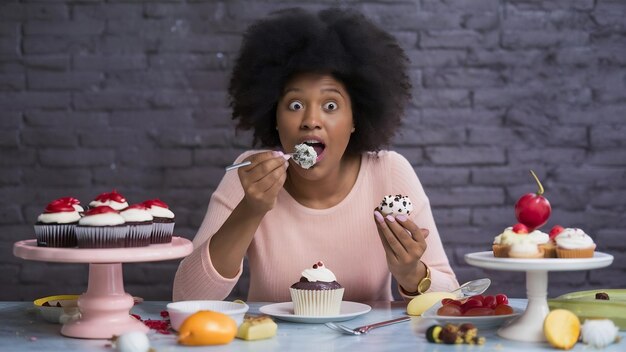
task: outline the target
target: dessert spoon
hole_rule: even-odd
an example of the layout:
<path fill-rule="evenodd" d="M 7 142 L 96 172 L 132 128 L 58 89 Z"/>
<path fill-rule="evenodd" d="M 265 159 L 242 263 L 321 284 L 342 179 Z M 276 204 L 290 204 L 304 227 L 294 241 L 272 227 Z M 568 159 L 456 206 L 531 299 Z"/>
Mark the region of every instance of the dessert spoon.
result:
<path fill-rule="evenodd" d="M 477 295 L 481 294 L 487 290 L 491 284 L 491 280 L 487 278 L 482 278 L 480 279 L 472 280 L 465 283 L 455 290 L 451 291 L 451 293 L 456 294 L 460 291 L 461 297 L 465 297 Z"/>

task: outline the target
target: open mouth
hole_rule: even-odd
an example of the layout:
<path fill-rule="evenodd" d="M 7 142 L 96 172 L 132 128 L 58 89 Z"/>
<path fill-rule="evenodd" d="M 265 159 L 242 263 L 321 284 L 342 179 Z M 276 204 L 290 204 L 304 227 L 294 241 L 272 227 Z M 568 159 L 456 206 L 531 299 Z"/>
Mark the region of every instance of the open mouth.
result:
<path fill-rule="evenodd" d="M 318 161 L 321 154 L 322 154 L 326 147 L 324 143 L 318 141 L 312 140 L 302 142 L 305 144 L 312 147 L 315 151 L 318 156 L 317 160 L 318 158 Z"/>

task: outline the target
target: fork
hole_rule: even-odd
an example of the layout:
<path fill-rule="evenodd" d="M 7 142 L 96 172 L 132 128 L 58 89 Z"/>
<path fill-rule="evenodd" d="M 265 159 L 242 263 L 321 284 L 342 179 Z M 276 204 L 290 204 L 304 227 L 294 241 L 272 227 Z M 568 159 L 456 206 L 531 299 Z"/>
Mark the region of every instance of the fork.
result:
<path fill-rule="evenodd" d="M 350 328 L 344 325 L 331 322 L 325 323 L 326 326 L 331 329 L 345 334 L 352 335 L 359 335 L 366 334 L 372 329 L 403 322 L 410 321 L 411 318 L 408 316 L 398 318 L 394 319 L 380 322 L 355 328 Z"/>

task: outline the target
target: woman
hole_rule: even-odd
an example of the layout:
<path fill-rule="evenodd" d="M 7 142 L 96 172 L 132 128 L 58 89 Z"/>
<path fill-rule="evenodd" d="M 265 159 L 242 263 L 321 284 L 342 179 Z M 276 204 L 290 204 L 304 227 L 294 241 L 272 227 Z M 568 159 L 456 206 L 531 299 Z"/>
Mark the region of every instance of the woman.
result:
<path fill-rule="evenodd" d="M 427 290 L 445 291 L 457 288 L 458 284 L 442 246 L 426 195 L 413 169 L 405 158 L 394 152 L 380 150 L 392 137 L 398 126 L 410 95 L 406 56 L 393 38 L 360 15 L 345 10 L 329 9 L 313 15 L 297 8 L 278 12 L 251 26 L 245 34 L 241 52 L 233 71 L 229 89 L 234 119 L 238 120 L 238 128 L 254 130 L 254 143 L 266 149 L 244 152 L 235 162 L 250 160 L 251 165 L 226 174 L 211 198 L 206 216 L 193 242 L 195 251 L 181 262 L 174 283 L 174 300 L 225 299 L 241 275 L 244 256 L 248 257 L 250 269 L 249 301 L 290 301 L 289 286 L 299 279 L 301 271 L 320 260 L 336 274 L 338 282 L 345 288 L 344 300 L 359 301 L 392 300 L 391 275 L 395 277 L 404 296 L 411 297 Z M 405 194 L 413 201 L 415 211 L 409 216 L 385 217 L 374 209 L 389 194 Z M 302 168 L 289 157 L 299 143 L 311 144 L 318 153 L 317 163 L 309 169 Z"/>

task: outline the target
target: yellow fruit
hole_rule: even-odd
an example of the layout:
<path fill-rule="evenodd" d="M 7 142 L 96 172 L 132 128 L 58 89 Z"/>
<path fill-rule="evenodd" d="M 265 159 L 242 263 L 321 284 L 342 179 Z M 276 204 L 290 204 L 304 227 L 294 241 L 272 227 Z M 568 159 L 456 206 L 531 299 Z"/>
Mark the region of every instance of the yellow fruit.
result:
<path fill-rule="evenodd" d="M 250 316 L 246 316 L 243 323 L 241 325 L 238 330 L 236 337 L 241 339 L 248 340 L 254 340 L 265 339 L 270 338 L 276 335 L 277 329 L 277 325 L 270 317 L 266 316 L 254 317 Z"/>
<path fill-rule="evenodd" d="M 458 297 L 452 293 L 446 292 L 428 292 L 417 296 L 412 299 L 407 306 L 407 314 L 416 316 L 423 314 L 427 310 L 435 304 L 446 298 L 456 299 Z"/>
<path fill-rule="evenodd" d="M 185 319 L 179 329 L 178 343 L 183 345 L 194 346 L 228 344 L 233 340 L 237 332 L 237 326 L 235 321 L 230 317 L 222 313 L 211 311 L 198 311 Z"/>
<path fill-rule="evenodd" d="M 567 350 L 572 348 L 578 340 L 581 327 L 578 317 L 573 313 L 564 309 L 557 309 L 550 312 L 546 317 L 544 321 L 544 333 L 547 340 L 553 347 Z"/>

